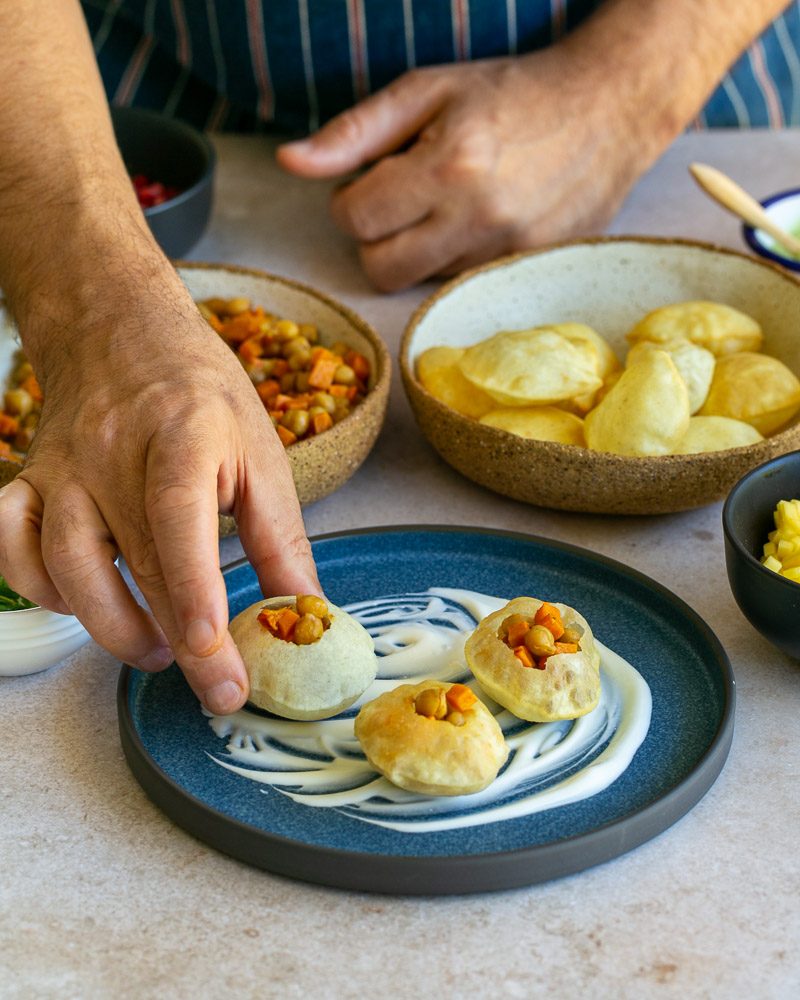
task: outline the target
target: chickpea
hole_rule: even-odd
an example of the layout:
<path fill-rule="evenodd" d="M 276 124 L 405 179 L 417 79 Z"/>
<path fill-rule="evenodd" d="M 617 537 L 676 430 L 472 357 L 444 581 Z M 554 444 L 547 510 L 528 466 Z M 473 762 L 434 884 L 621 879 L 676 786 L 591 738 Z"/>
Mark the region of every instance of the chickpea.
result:
<path fill-rule="evenodd" d="M 286 411 L 280 421 L 283 426 L 300 438 L 308 431 L 310 420 L 308 412 L 302 409 L 291 409 Z"/>
<path fill-rule="evenodd" d="M 289 356 L 297 351 L 301 351 L 305 353 L 310 353 L 310 343 L 305 337 L 299 336 L 295 336 L 290 340 L 286 341 L 283 348 L 285 356 Z"/>
<path fill-rule="evenodd" d="M 219 298 L 209 298 L 201 303 L 211 312 L 218 315 L 227 314 L 227 300 Z"/>
<path fill-rule="evenodd" d="M 463 714 L 458 711 L 451 711 L 446 717 L 446 721 L 456 726 L 463 726 L 466 721 Z"/>
<path fill-rule="evenodd" d="M 324 629 L 323 624 L 320 618 L 313 614 L 308 613 L 302 615 L 294 625 L 293 640 L 297 645 L 306 645 L 311 644 L 317 641 L 322 637 Z"/>
<path fill-rule="evenodd" d="M 343 364 L 338 366 L 334 374 L 334 382 L 344 385 L 350 386 L 355 384 L 356 380 L 356 376 L 353 368 L 345 364 Z"/>
<path fill-rule="evenodd" d="M 15 370 L 13 374 L 13 381 L 17 384 L 23 383 L 26 379 L 34 374 L 32 365 L 27 361 L 22 361 Z"/>
<path fill-rule="evenodd" d="M 301 323 L 299 326 L 299 334 L 307 339 L 310 344 L 314 344 L 318 342 L 319 336 L 318 331 L 315 325 L 307 323 Z"/>
<path fill-rule="evenodd" d="M 315 595 L 298 595 L 296 599 L 296 605 L 297 613 L 301 615 L 311 614 L 323 619 L 328 615 L 328 607 L 324 599 Z"/>
<path fill-rule="evenodd" d="M 288 393 L 293 391 L 295 384 L 295 372 L 288 372 L 280 377 L 280 387 L 282 393 Z"/>
<path fill-rule="evenodd" d="M 336 400 L 329 393 L 323 392 L 317 392 L 312 396 L 311 403 L 314 406 L 321 406 L 328 414 L 333 415 L 336 407 Z"/>
<path fill-rule="evenodd" d="M 306 371 L 298 371 L 295 377 L 295 387 L 296 391 L 303 393 L 307 392 L 309 388 L 309 373 Z"/>
<path fill-rule="evenodd" d="M 306 350 L 297 349 L 289 355 L 287 360 L 290 369 L 295 372 L 299 372 L 310 367 L 311 361 L 311 354 Z"/>
<path fill-rule="evenodd" d="M 229 316 L 237 316 L 251 309 L 251 305 L 250 300 L 245 297 L 235 297 L 226 301 L 224 312 Z"/>
<path fill-rule="evenodd" d="M 445 692 L 444 688 L 431 688 L 421 691 L 415 698 L 414 703 L 417 714 L 432 717 L 438 719 L 444 719 L 448 713 L 448 709 Z"/>
<path fill-rule="evenodd" d="M 298 324 L 290 320 L 279 320 L 276 324 L 276 333 L 282 340 L 290 340 L 298 336 L 299 332 Z"/>
<path fill-rule="evenodd" d="M 25 453 L 29 449 L 36 431 L 34 427 L 22 427 L 17 432 L 14 439 L 14 447 L 17 451 Z"/>
<path fill-rule="evenodd" d="M 30 413 L 33 408 L 34 402 L 33 397 L 24 389 L 18 388 L 9 390 L 5 393 L 4 400 L 4 409 L 8 414 L 24 418 Z"/>
<path fill-rule="evenodd" d="M 335 423 L 337 423 L 349 415 L 350 411 L 350 404 L 348 400 L 337 397 L 335 401 L 334 411 L 332 415 Z"/>
<path fill-rule="evenodd" d="M 36 411 L 33 411 L 24 418 L 22 424 L 26 428 L 37 428 L 40 420 L 40 413 Z"/>
<path fill-rule="evenodd" d="M 524 640 L 524 644 L 531 654 L 537 657 L 553 655 L 556 651 L 555 642 L 552 632 L 543 625 L 534 625 L 525 635 Z"/>
<path fill-rule="evenodd" d="M 576 643 L 580 648 L 580 642 L 584 633 L 583 627 L 577 622 L 571 622 L 566 625 L 560 641 L 568 643 Z"/>
<path fill-rule="evenodd" d="M 262 350 L 265 356 L 269 358 L 276 359 L 281 356 L 281 344 L 273 338 L 270 338 L 263 342 Z"/>
<path fill-rule="evenodd" d="M 500 637 L 505 638 L 507 635 L 509 630 L 512 626 L 523 622 L 527 622 L 528 620 L 524 615 L 517 613 L 508 616 L 503 620 L 500 626 L 499 633 Z"/>
<path fill-rule="evenodd" d="M 350 349 L 349 345 L 342 341 L 337 341 L 331 346 L 330 350 L 335 354 L 343 357 L 347 354 Z"/>

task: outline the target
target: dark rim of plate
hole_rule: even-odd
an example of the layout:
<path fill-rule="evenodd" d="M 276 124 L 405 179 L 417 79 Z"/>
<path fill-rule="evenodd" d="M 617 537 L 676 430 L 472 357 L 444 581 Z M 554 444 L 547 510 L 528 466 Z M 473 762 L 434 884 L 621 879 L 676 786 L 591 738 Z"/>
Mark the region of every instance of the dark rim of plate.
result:
<path fill-rule="evenodd" d="M 777 254 L 766 247 L 756 236 L 756 228 L 747 224 L 742 224 L 742 230 L 743 238 L 753 251 L 759 255 L 779 264 L 789 270 L 800 272 L 800 261 Z M 800 188 L 794 188 L 777 193 L 759 202 L 765 209 L 778 202 L 790 197 L 800 196 Z"/>
<path fill-rule="evenodd" d="M 222 852 L 273 873 L 332 887 L 397 895 L 448 895 L 502 890 L 540 883 L 578 872 L 624 854 L 666 830 L 689 811 L 707 792 L 723 768 L 732 742 L 735 706 L 735 680 L 728 656 L 712 630 L 692 608 L 664 586 L 620 562 L 571 544 L 519 532 L 468 526 L 414 524 L 353 529 L 314 536 L 311 542 L 323 542 L 353 536 L 411 532 L 470 533 L 521 540 L 600 563 L 652 590 L 693 623 L 712 650 L 724 686 L 724 705 L 720 723 L 703 756 L 685 778 L 648 804 L 583 834 L 546 844 L 490 854 L 451 856 L 402 856 L 343 850 L 310 844 L 267 832 L 212 808 L 177 784 L 154 762 L 143 745 L 130 712 L 129 693 L 133 668 L 123 664 L 117 690 L 118 721 L 122 746 L 132 772 L 153 802 L 183 829 Z M 223 568 L 227 573 L 248 562 L 244 558 Z"/>

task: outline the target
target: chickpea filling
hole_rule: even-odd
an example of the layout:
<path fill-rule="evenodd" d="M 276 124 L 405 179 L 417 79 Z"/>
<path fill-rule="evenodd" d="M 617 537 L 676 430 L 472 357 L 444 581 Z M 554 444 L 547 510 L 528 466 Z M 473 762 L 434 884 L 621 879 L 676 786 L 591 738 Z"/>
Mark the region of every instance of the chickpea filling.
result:
<path fill-rule="evenodd" d="M 258 615 L 258 621 L 270 634 L 279 639 L 299 645 L 309 645 L 319 640 L 331 624 L 328 606 L 322 598 L 314 595 L 298 595 L 294 604 L 278 608 L 263 608 Z"/>
<path fill-rule="evenodd" d="M 0 412 L 0 456 L 21 464 L 25 455 L 29 449 L 39 422 L 42 406 L 42 393 L 31 366 L 22 353 L 18 352 L 15 358 L 15 363 L 7 389 L 4 394 L 2 408 Z"/>
<path fill-rule="evenodd" d="M 200 312 L 211 326 L 234 351 L 254 385 L 285 447 L 329 429 L 345 417 L 362 401 L 368 390 L 370 367 L 368 359 L 340 340 L 329 348 L 321 345 L 316 325 L 278 318 L 253 305 L 247 298 L 222 299 L 212 298 L 197 303 Z"/>
<path fill-rule="evenodd" d="M 545 670 L 549 656 L 561 653 L 574 653 L 580 650 L 584 629 L 577 621 L 564 625 L 559 611 L 554 605 L 544 602 L 531 619 L 521 614 L 512 614 L 504 619 L 498 632 L 498 636 L 512 651 L 523 667 Z"/>
<path fill-rule="evenodd" d="M 466 722 L 465 714 L 475 705 L 478 699 L 471 689 L 461 684 L 452 684 L 449 689 L 439 688 L 427 688 L 418 693 L 414 700 L 414 707 L 417 714 L 432 720 L 445 721 L 457 727 L 463 726 Z"/>

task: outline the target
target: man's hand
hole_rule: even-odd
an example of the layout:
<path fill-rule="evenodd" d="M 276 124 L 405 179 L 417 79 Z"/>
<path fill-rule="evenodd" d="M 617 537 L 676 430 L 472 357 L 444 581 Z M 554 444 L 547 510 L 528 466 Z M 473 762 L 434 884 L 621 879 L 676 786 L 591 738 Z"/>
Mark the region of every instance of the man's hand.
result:
<path fill-rule="evenodd" d="M 378 160 L 368 171 L 334 193 L 330 209 L 337 224 L 358 241 L 362 263 L 369 278 L 383 291 L 396 290 L 437 274 L 449 274 L 500 254 L 599 229 L 609 220 L 633 180 L 629 153 L 616 139 L 607 111 L 603 122 L 587 90 L 590 83 L 571 79 L 558 48 L 534 55 L 413 71 L 330 122 L 309 140 L 283 146 L 277 155 L 284 168 L 308 177 L 338 176 Z"/>
<path fill-rule="evenodd" d="M 742 0 L 734 13 L 722 0 L 606 0 L 594 16 L 559 44 L 527 56 L 415 70 L 331 121 L 309 139 L 284 145 L 277 156 L 286 170 L 308 178 L 337 177 L 368 166 L 367 171 L 335 192 L 330 209 L 337 224 L 357 241 L 365 272 L 378 288 L 390 292 L 434 275 L 448 275 L 501 254 L 597 232 L 609 222 L 635 180 L 691 120 L 729 63 L 784 5 L 787 0 Z"/>
<path fill-rule="evenodd" d="M 191 299 L 176 283 L 158 296 L 143 292 L 138 314 L 116 319 L 113 338 L 75 328 L 69 356 L 41 362 L 46 405 L 24 472 L 0 493 L 0 569 L 15 589 L 51 610 L 74 613 L 97 641 L 119 658 L 147 670 L 161 670 L 175 656 L 194 691 L 212 712 L 227 713 L 240 707 L 248 693 L 247 674 L 227 629 L 227 600 L 217 550 L 217 511 L 236 514 L 242 541 L 266 594 L 320 592 L 285 453 L 249 380 L 233 354 L 198 314 Z M 119 549 L 153 612 L 152 616 L 135 602 L 113 562 Z"/>

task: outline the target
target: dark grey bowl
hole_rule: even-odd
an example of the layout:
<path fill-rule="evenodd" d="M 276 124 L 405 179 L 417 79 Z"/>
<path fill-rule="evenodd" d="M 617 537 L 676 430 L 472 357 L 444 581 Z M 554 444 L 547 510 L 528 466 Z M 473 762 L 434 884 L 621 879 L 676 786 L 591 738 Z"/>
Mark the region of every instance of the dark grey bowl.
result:
<path fill-rule="evenodd" d="M 156 112 L 134 108 L 113 108 L 111 113 L 116 139 L 128 171 L 132 175 L 142 173 L 150 178 L 179 188 L 180 193 L 162 204 L 143 210 L 150 228 L 162 249 L 171 257 L 182 257 L 196 244 L 206 229 L 212 208 L 214 174 L 216 158 L 213 147 L 207 137 L 189 125 Z"/>
<path fill-rule="evenodd" d="M 800 497 L 800 451 L 794 451 L 774 459 L 758 467 L 743 477 L 732 489 L 723 508 L 723 525 L 727 571 L 731 589 L 739 607 L 754 627 L 772 643 L 795 659 L 800 659 L 800 585 L 765 568 L 759 561 L 768 533 L 774 529 L 773 513 L 779 499 L 789 500 Z"/>

